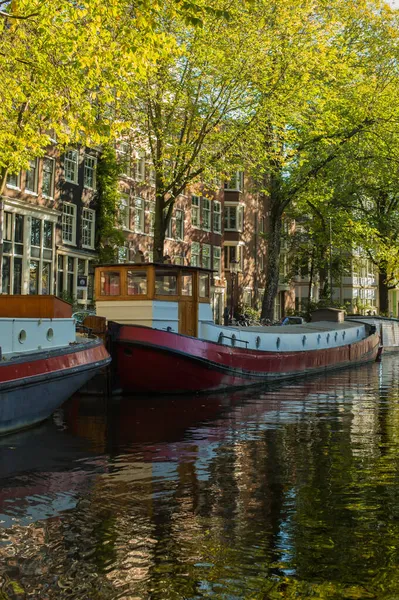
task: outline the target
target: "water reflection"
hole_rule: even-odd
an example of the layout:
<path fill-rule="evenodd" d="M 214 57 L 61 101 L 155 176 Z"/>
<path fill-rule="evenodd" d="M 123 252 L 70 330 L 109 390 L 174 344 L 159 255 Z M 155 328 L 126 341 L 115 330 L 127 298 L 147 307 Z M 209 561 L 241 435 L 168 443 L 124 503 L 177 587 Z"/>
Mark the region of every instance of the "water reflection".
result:
<path fill-rule="evenodd" d="M 93 599 L 141 599 L 164 600 L 208 598 L 234 599 L 321 598 L 399 598 L 399 579 L 396 574 L 399 557 L 398 450 L 399 431 L 398 376 L 399 357 L 384 357 L 383 363 L 266 390 L 207 397 L 133 400 L 126 397 L 111 406 L 100 399 L 74 398 L 56 416 L 55 421 L 18 436 L 2 438 L 0 448 L 0 598 Z"/>

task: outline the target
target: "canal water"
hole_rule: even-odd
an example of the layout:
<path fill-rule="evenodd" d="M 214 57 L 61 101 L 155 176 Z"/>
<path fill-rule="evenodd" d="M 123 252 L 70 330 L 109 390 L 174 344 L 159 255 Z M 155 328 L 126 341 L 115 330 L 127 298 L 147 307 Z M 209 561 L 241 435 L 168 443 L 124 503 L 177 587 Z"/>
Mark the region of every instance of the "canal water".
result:
<path fill-rule="evenodd" d="M 191 600 L 205 598 L 229 600 L 326 599 L 399 599 L 399 356 L 385 356 L 380 363 L 262 390 L 192 398 L 135 399 L 126 398 L 107 404 L 102 397 L 72 398 L 48 423 L 29 431 L 0 439 L 0 599 L 93 600 Z"/>

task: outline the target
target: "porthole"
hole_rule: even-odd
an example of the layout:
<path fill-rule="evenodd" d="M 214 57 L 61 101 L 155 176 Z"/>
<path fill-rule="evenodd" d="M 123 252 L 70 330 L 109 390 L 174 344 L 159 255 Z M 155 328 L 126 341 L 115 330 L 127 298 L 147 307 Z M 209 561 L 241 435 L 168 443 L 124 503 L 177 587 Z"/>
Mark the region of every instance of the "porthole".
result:
<path fill-rule="evenodd" d="M 26 340 L 27 335 L 25 330 L 21 330 L 18 336 L 18 339 L 19 343 L 23 344 Z"/>
<path fill-rule="evenodd" d="M 342 334 L 342 336 L 343 340 L 344 340 L 346 336 L 346 332 L 345 330 Z"/>
<path fill-rule="evenodd" d="M 359 337 L 359 329 L 357 329 L 357 337 Z"/>
<path fill-rule="evenodd" d="M 46 335 L 48 341 L 51 341 L 52 340 L 54 336 L 54 332 L 52 328 L 49 328 Z"/>
<path fill-rule="evenodd" d="M 335 332 L 334 338 L 335 340 L 335 342 L 337 342 L 338 336 L 338 332 Z"/>
<path fill-rule="evenodd" d="M 317 339 L 317 343 L 320 344 L 321 338 L 321 334 L 318 334 Z"/>
<path fill-rule="evenodd" d="M 306 342 L 306 336 L 305 334 L 302 338 L 302 345 L 305 346 Z"/>
<path fill-rule="evenodd" d="M 220 344 L 224 343 L 223 342 L 224 335 L 223 332 L 220 332 L 218 338 L 218 343 Z"/>
<path fill-rule="evenodd" d="M 331 342 L 330 341 L 330 334 L 327 334 L 326 339 L 327 343 Z"/>
<path fill-rule="evenodd" d="M 257 350 L 259 348 L 261 344 L 261 340 L 260 336 L 257 336 L 256 339 L 256 346 Z"/>
<path fill-rule="evenodd" d="M 278 350 L 280 347 L 280 345 L 281 341 L 279 336 L 276 341 L 276 346 Z"/>
<path fill-rule="evenodd" d="M 234 333 L 231 337 L 231 344 L 234 348 L 236 340 L 236 336 Z"/>

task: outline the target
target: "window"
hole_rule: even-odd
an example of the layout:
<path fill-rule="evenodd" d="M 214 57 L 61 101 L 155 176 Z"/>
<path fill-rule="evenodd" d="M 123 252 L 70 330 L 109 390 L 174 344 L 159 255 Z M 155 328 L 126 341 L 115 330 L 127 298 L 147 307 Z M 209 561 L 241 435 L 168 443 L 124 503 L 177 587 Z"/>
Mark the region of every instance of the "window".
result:
<path fill-rule="evenodd" d="M 177 274 L 173 272 L 163 271 L 155 271 L 155 293 L 158 295 L 177 295 Z"/>
<path fill-rule="evenodd" d="M 25 187 L 26 191 L 33 193 L 37 193 L 37 170 L 38 172 L 37 165 L 37 159 L 29 160 L 29 168 L 26 172 L 26 176 Z"/>
<path fill-rule="evenodd" d="M 120 272 L 115 272 L 107 271 L 105 272 L 101 272 L 100 279 L 100 295 L 105 296 L 116 296 L 120 295 Z"/>
<path fill-rule="evenodd" d="M 49 198 L 53 198 L 54 194 L 54 160 L 50 158 L 46 157 L 43 160 L 42 188 L 42 194 Z"/>
<path fill-rule="evenodd" d="M 29 294 L 34 295 L 39 293 L 39 262 L 37 261 L 30 261 L 29 284 Z"/>
<path fill-rule="evenodd" d="M 215 272 L 216 270 L 215 277 L 220 277 L 221 271 L 221 248 L 214 245 L 213 250 L 213 268 Z"/>
<path fill-rule="evenodd" d="M 211 246 L 207 244 L 203 244 L 202 247 L 202 267 L 205 268 L 210 269 L 211 267 Z"/>
<path fill-rule="evenodd" d="M 155 186 L 156 182 L 156 173 L 154 167 L 150 167 L 149 174 L 149 181 L 151 186 Z"/>
<path fill-rule="evenodd" d="M 130 230 L 130 213 L 129 198 L 128 194 L 120 194 L 119 209 L 119 219 L 123 229 Z"/>
<path fill-rule="evenodd" d="M 175 257 L 174 255 L 173 263 L 177 265 L 184 265 L 184 256 L 182 255 L 176 255 Z"/>
<path fill-rule="evenodd" d="M 227 205 L 224 209 L 224 226 L 225 230 L 242 231 L 243 227 L 243 213 L 244 207 L 239 205 Z"/>
<path fill-rule="evenodd" d="M 214 209 L 213 217 L 213 228 L 215 233 L 221 233 L 221 203 L 217 201 L 214 201 L 213 211 Z"/>
<path fill-rule="evenodd" d="M 31 217 L 31 231 L 30 238 L 31 244 L 30 253 L 31 257 L 30 270 L 30 283 L 29 294 L 48 294 L 52 293 L 52 270 L 53 248 L 53 223 L 39 218 Z"/>
<path fill-rule="evenodd" d="M 120 142 L 117 149 L 117 153 L 120 165 L 121 175 L 128 177 L 131 177 L 131 148 L 129 142 Z"/>
<path fill-rule="evenodd" d="M 225 181 L 224 187 L 226 190 L 237 191 L 243 191 L 244 175 L 243 171 L 236 171 L 232 176 L 230 180 L 226 182 Z"/>
<path fill-rule="evenodd" d="M 20 174 L 19 172 L 17 173 L 9 173 L 7 176 L 7 187 L 20 189 Z"/>
<path fill-rule="evenodd" d="M 62 229 L 62 239 L 63 243 L 71 244 L 76 245 L 76 206 L 77 205 L 65 202 L 63 204 Z"/>
<path fill-rule="evenodd" d="M 206 198 L 202 198 L 202 229 L 208 231 L 210 231 L 211 227 L 211 206 L 210 202 L 211 201 Z"/>
<path fill-rule="evenodd" d="M 193 294 L 193 275 L 191 274 L 184 274 L 186 275 L 181 275 L 181 295 L 186 296 L 192 296 Z"/>
<path fill-rule="evenodd" d="M 130 271 L 130 269 L 127 273 L 127 295 L 147 295 L 147 273 L 142 271 Z"/>
<path fill-rule="evenodd" d="M 176 240 L 183 240 L 184 238 L 184 212 L 181 210 L 176 210 L 175 223 L 175 236 Z"/>
<path fill-rule="evenodd" d="M 239 265 L 239 270 L 243 271 L 242 270 L 243 266 L 243 255 L 242 246 L 224 246 L 224 260 L 225 270 L 230 270 L 230 263 L 234 261 L 238 261 Z"/>
<path fill-rule="evenodd" d="M 85 155 L 84 166 L 84 187 L 94 190 L 96 189 L 96 178 L 97 158 L 89 155 Z"/>
<path fill-rule="evenodd" d="M 260 222 L 260 233 L 265 233 L 266 231 L 265 221 L 266 221 L 265 217 L 261 217 Z"/>
<path fill-rule="evenodd" d="M 2 277 L 3 289 L 3 293 L 22 294 L 22 258 L 24 251 L 24 216 L 4 211 L 3 234 L 3 272 Z"/>
<path fill-rule="evenodd" d="M 146 204 L 146 212 L 148 213 L 149 217 L 149 235 L 154 235 L 155 212 L 155 202 L 153 201 L 147 201 Z"/>
<path fill-rule="evenodd" d="M 200 226 L 200 198 L 197 196 L 192 196 L 191 203 L 191 222 L 193 227 L 199 228 Z"/>
<path fill-rule="evenodd" d="M 128 262 L 128 252 L 129 250 L 127 245 L 123 245 L 125 246 L 120 246 L 118 249 L 118 263 L 124 263 Z"/>
<path fill-rule="evenodd" d="M 208 298 L 209 296 L 210 287 L 209 276 L 208 274 L 200 273 L 199 278 L 199 297 L 202 298 Z"/>
<path fill-rule="evenodd" d="M 143 152 L 139 152 L 136 161 L 136 172 L 135 177 L 136 181 L 140 181 L 140 182 L 145 180 L 145 153 Z"/>
<path fill-rule="evenodd" d="M 144 232 L 144 200 L 139 197 L 134 198 L 134 231 L 137 233 Z"/>
<path fill-rule="evenodd" d="M 193 242 L 191 246 L 191 266 L 194 266 L 199 267 L 200 265 L 200 244 L 196 242 Z"/>
<path fill-rule="evenodd" d="M 172 218 L 170 218 L 165 233 L 165 237 L 171 239 L 172 237 Z"/>
<path fill-rule="evenodd" d="M 72 183 L 77 184 L 78 180 L 78 151 L 74 150 L 70 150 L 65 153 L 64 160 L 64 172 L 66 181 Z"/>
<path fill-rule="evenodd" d="M 87 208 L 83 208 L 82 213 L 82 247 L 87 248 L 93 249 L 95 240 L 95 211 Z"/>

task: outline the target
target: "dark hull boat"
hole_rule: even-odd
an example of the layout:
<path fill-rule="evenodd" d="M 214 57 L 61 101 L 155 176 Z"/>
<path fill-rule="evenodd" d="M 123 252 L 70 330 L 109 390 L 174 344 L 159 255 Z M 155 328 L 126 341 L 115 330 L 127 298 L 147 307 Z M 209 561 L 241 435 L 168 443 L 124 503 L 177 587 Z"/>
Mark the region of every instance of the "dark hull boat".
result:
<path fill-rule="evenodd" d="M 115 387 L 125 393 L 146 393 L 165 394 L 207 392 L 247 387 L 350 366 L 375 360 L 379 352 L 379 337 L 375 332 L 375 328 L 363 323 L 344 322 L 342 311 L 330 309 L 316 316 L 317 322 L 300 325 L 269 327 L 224 327 L 213 323 L 210 302 L 210 272 L 203 269 L 173 265 L 143 264 L 105 265 L 96 268 L 96 289 L 97 315 L 108 321 L 111 353 L 114 359 Z"/>

